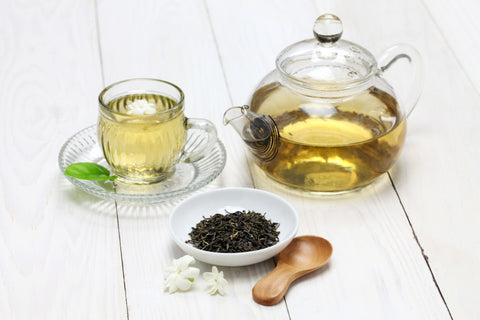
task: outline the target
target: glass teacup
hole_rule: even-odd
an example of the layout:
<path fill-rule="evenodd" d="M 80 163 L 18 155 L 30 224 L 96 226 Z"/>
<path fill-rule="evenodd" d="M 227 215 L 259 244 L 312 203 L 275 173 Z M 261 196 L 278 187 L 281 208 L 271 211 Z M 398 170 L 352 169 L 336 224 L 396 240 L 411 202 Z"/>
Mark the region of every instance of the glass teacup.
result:
<path fill-rule="evenodd" d="M 148 184 L 164 180 L 172 175 L 175 171 L 175 165 L 180 161 L 195 161 L 199 159 L 209 151 L 216 141 L 216 130 L 213 124 L 205 119 L 189 119 L 184 116 L 184 94 L 178 86 L 166 81 L 154 79 L 131 79 L 115 83 L 105 88 L 99 95 L 98 139 L 106 160 L 116 175 L 125 182 Z M 205 130 L 204 141 L 192 151 L 185 151 L 187 131 L 192 128 Z"/>

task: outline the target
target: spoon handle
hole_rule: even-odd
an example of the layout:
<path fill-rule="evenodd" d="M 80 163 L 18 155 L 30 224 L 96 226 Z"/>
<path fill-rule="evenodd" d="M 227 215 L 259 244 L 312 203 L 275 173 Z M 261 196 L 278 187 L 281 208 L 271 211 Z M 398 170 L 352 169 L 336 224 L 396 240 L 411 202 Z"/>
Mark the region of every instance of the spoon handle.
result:
<path fill-rule="evenodd" d="M 278 303 L 283 297 L 288 289 L 290 285 L 294 280 L 298 278 L 294 271 L 291 267 L 284 265 L 279 264 L 274 270 L 259 280 L 255 285 L 252 290 L 252 294 L 254 301 L 262 305 L 270 306 Z"/>

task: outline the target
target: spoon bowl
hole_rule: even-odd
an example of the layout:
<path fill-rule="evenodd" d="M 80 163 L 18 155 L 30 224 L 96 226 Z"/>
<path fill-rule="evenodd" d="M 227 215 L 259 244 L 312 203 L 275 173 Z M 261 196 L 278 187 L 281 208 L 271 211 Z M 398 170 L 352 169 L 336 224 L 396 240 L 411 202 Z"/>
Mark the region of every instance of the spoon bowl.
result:
<path fill-rule="evenodd" d="M 329 241 L 323 238 L 315 236 L 302 236 L 294 238 L 290 244 L 283 250 L 279 254 L 277 265 L 274 270 L 258 281 L 252 290 L 252 295 L 255 302 L 264 305 L 272 305 L 276 304 L 282 299 L 292 282 L 300 277 L 320 268 L 326 264 L 332 255 L 333 249 Z"/>

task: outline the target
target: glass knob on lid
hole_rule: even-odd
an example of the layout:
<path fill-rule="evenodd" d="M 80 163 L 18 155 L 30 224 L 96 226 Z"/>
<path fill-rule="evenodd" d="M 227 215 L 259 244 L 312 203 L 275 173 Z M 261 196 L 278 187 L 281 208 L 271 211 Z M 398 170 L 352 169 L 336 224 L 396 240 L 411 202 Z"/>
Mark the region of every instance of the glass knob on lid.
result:
<path fill-rule="evenodd" d="M 343 25 L 340 19 L 334 14 L 324 14 L 317 18 L 313 26 L 313 32 L 314 38 L 301 41 L 293 44 L 282 50 L 277 57 L 276 64 L 283 84 L 305 95 L 315 97 L 323 97 L 329 99 L 338 99 L 358 93 L 371 86 L 377 69 L 377 63 L 374 57 L 370 52 L 359 45 L 341 38 L 343 33 Z"/>
<path fill-rule="evenodd" d="M 332 14 L 324 14 L 317 18 L 314 25 L 313 32 L 316 39 L 320 42 L 324 44 L 328 44 L 333 43 L 339 40 L 343 32 L 343 26 L 341 20 L 336 16 Z"/>

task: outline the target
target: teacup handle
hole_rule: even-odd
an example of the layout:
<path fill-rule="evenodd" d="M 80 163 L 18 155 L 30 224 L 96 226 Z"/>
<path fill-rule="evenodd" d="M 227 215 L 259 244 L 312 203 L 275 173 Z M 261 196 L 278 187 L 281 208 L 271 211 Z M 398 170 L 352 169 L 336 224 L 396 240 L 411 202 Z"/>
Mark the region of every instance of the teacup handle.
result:
<path fill-rule="evenodd" d="M 186 162 L 194 162 L 199 160 L 205 156 L 213 147 L 217 140 L 217 133 L 216 129 L 214 125 L 211 121 L 205 119 L 191 118 L 186 118 L 186 126 L 187 130 L 197 130 L 203 132 L 199 134 L 194 136 L 190 135 L 188 136 L 186 144 L 179 157 L 179 161 Z"/>
<path fill-rule="evenodd" d="M 412 72 L 411 81 L 407 96 L 404 102 L 407 117 L 409 116 L 415 107 L 422 91 L 423 81 L 423 71 L 421 57 L 418 51 L 408 44 L 398 44 L 391 47 L 384 52 L 378 61 L 380 68 L 380 74 L 387 70 L 398 60 L 403 58 L 407 59 L 411 66 Z"/>

